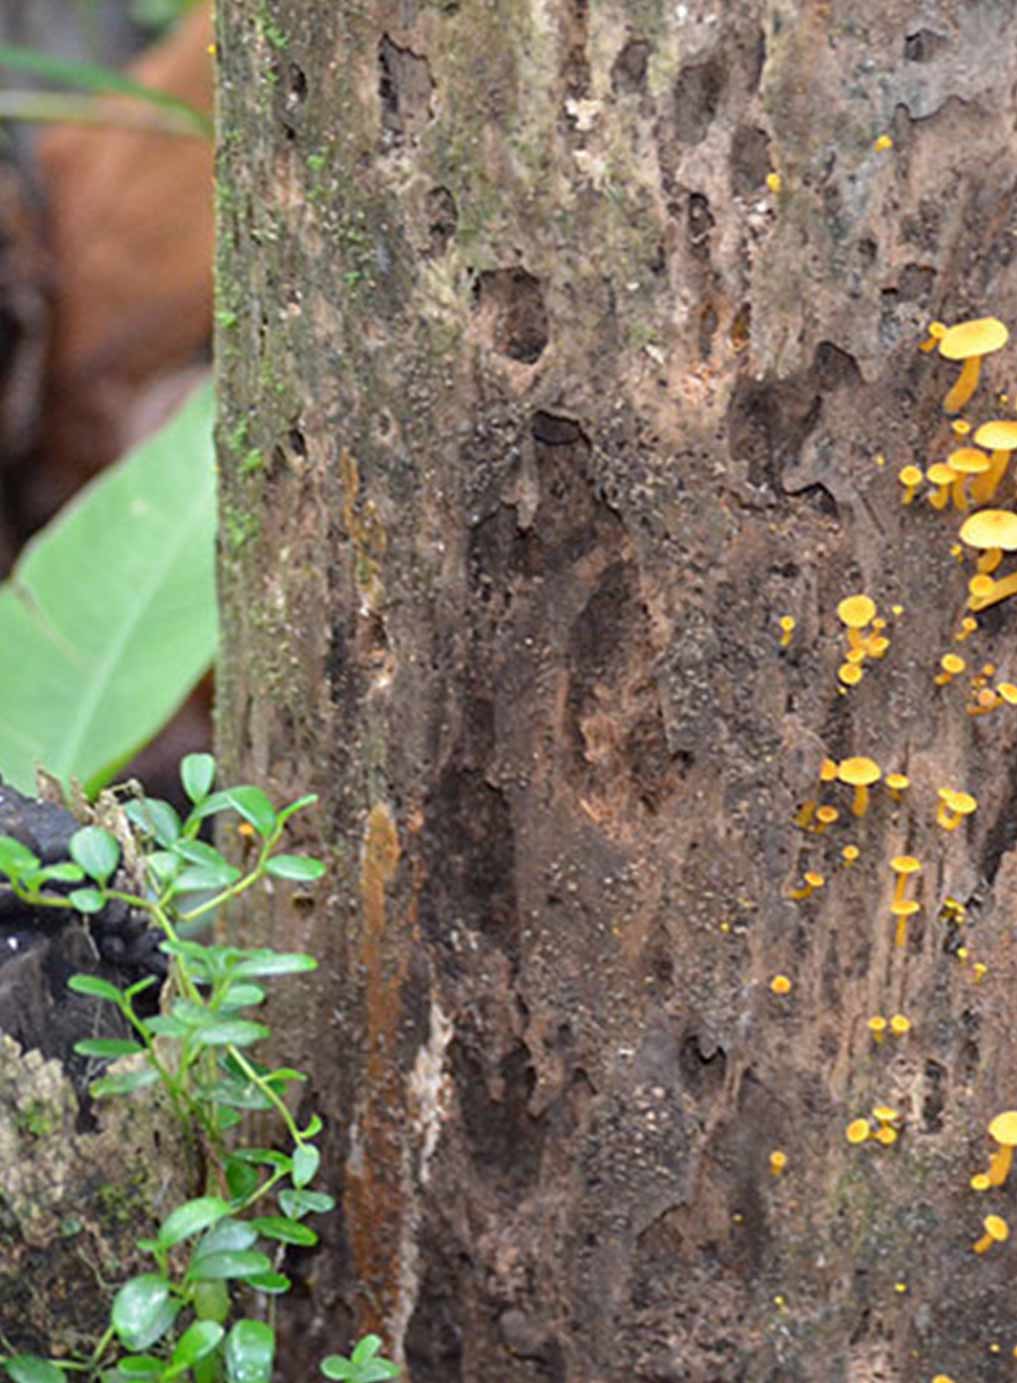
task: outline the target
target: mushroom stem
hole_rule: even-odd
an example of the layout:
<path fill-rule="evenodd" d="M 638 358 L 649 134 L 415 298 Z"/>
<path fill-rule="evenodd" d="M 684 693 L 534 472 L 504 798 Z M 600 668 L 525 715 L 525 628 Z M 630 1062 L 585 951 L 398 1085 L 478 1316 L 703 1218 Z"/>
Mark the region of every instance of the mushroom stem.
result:
<path fill-rule="evenodd" d="M 973 501 L 979 505 L 991 502 L 1006 473 L 1011 452 L 1007 450 L 994 450 L 991 455 L 990 469 L 982 476 L 976 477 L 971 492 Z"/>
<path fill-rule="evenodd" d="M 989 593 L 981 597 L 969 597 L 968 606 L 972 611 L 979 612 L 1017 593 L 1017 573 L 1012 574 L 994 582 L 992 589 Z"/>
<path fill-rule="evenodd" d="M 985 574 L 990 574 L 996 570 L 1002 559 L 1002 548 L 990 548 L 983 552 L 979 558 L 977 564 L 977 572 Z"/>
<path fill-rule="evenodd" d="M 943 407 L 945 412 L 950 413 L 960 412 L 971 398 L 977 387 L 980 374 L 981 356 L 974 355 L 964 361 L 960 374 L 944 400 Z"/>
<path fill-rule="evenodd" d="M 993 1245 L 994 1239 L 992 1235 L 986 1232 L 973 1244 L 973 1250 L 976 1254 L 980 1254 L 984 1253 Z"/>
<path fill-rule="evenodd" d="M 857 818 L 865 815 L 867 811 L 869 802 L 869 794 L 868 787 L 863 784 L 858 784 L 855 788 L 854 796 L 852 804 L 852 812 Z"/>
<path fill-rule="evenodd" d="M 991 1156 L 988 1178 L 990 1186 L 1001 1186 L 1005 1183 L 1011 1167 L 1014 1151 L 1014 1147 L 1007 1145 L 1000 1145 Z"/>

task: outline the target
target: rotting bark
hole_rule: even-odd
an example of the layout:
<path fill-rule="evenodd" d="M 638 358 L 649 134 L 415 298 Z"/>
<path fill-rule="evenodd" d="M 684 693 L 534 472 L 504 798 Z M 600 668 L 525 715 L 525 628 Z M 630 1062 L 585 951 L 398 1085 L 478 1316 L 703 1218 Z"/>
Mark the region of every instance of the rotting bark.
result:
<path fill-rule="evenodd" d="M 964 578 L 949 550 L 957 523 L 923 505 L 901 506 L 896 469 L 945 454 L 951 435 L 940 406 L 956 369 L 915 351 L 928 319 L 994 314 L 1016 324 L 1010 8 L 852 0 L 695 4 L 311 5 L 299 0 L 228 0 L 219 13 L 222 139 L 219 169 L 221 423 L 224 629 L 219 735 L 227 776 L 322 796 L 314 847 L 333 864 L 330 887 L 249 916 L 259 938 L 312 949 L 325 963 L 282 1020 L 291 1060 L 310 1062 L 345 1218 L 308 1268 L 306 1329 L 288 1345 L 293 1377 L 305 1377 L 339 1332 L 379 1328 L 415 1383 L 623 1380 L 1002 1378 L 1015 1338 L 1007 1250 L 970 1254 L 987 1208 L 966 1185 L 986 1160 L 985 1123 L 1015 1101 L 1012 912 L 1016 899 L 1012 718 L 966 716 L 963 690 L 931 681 L 964 605 Z M 790 824 L 824 757 L 862 753 L 913 778 L 903 805 L 880 795 L 870 815 L 814 837 Z M 859 589 L 902 608 L 888 657 L 849 695 L 838 688 L 837 600 Z M 893 947 L 888 859 L 906 849 L 925 862 L 907 948 Z M 848 1146 L 843 1126 L 881 1100 L 903 1111 L 905 1130 L 894 1149 Z M 943 784 L 976 792 L 972 824 L 949 836 L 934 826 L 935 792 Z M 1007 666 L 1008 606 L 986 615 L 968 658 Z M 978 984 L 938 911 L 947 895 L 968 904 L 967 944 L 989 970 Z M 872 1043 L 867 1017 L 902 1010 L 915 1026 L 901 1043 Z M 1013 354 L 988 366 L 976 416 L 990 417 Z M 786 894 L 816 864 L 831 882 L 802 904 Z M 799 624 L 785 652 L 775 622 L 788 612 Z M 850 871 L 837 866 L 845 840 L 863 851 Z M 777 971 L 794 979 L 786 1000 L 768 989 Z M 780 1179 L 767 1164 L 775 1147 L 790 1158 Z"/>

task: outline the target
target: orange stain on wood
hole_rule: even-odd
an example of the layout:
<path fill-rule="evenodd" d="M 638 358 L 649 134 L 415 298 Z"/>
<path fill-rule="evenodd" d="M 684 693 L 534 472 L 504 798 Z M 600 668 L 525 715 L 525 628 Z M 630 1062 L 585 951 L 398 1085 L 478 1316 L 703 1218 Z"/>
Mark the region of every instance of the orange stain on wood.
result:
<path fill-rule="evenodd" d="M 349 1235 L 358 1278 L 365 1287 L 357 1332 L 374 1331 L 387 1338 L 386 1324 L 397 1318 L 401 1289 L 401 1254 L 409 1210 L 408 1158 L 405 1143 L 408 1112 L 400 1068 L 399 1031 L 402 1018 L 401 988 L 407 965 L 407 929 L 399 922 L 399 936 L 389 935 L 390 892 L 402 855 L 397 828 L 387 805 L 379 802 L 372 807 L 365 829 L 361 867 L 362 927 L 359 956 L 363 967 L 367 1051 L 347 1172 L 345 1203 Z"/>

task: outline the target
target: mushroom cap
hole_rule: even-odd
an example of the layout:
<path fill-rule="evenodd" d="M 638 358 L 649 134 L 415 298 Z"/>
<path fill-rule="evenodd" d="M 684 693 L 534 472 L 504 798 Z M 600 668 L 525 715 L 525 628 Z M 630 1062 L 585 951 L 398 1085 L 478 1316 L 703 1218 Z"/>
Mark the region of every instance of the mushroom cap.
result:
<path fill-rule="evenodd" d="M 950 453 L 947 459 L 947 465 L 954 475 L 975 475 L 985 473 L 991 466 L 991 458 L 984 452 L 976 448 L 968 447 L 961 447 Z"/>
<path fill-rule="evenodd" d="M 998 684 L 996 689 L 1000 697 L 1009 704 L 1013 705 L 1017 703 L 1017 686 L 1009 682 L 1002 682 Z"/>
<path fill-rule="evenodd" d="M 819 774 L 821 781 L 826 782 L 837 781 L 838 766 L 836 761 L 828 757 L 824 757 L 821 763 Z"/>
<path fill-rule="evenodd" d="M 1007 327 L 995 317 L 986 317 L 959 323 L 949 328 L 939 340 L 939 352 L 944 358 L 952 360 L 964 360 L 976 356 L 982 356 L 1002 348 L 1007 342 L 1009 335 Z"/>
<path fill-rule="evenodd" d="M 887 1020 L 882 1015 L 875 1015 L 867 1020 L 867 1025 L 870 1030 L 875 1033 L 880 1033 L 885 1031 L 887 1027 Z"/>
<path fill-rule="evenodd" d="M 843 760 L 839 765 L 838 776 L 841 781 L 852 786 L 868 786 L 878 781 L 882 774 L 880 767 L 873 759 L 863 756 L 855 756 Z"/>
<path fill-rule="evenodd" d="M 845 1131 L 847 1139 L 851 1144 L 858 1144 L 867 1140 L 870 1136 L 872 1131 L 868 1120 L 864 1118 L 858 1118 L 850 1122 Z"/>
<path fill-rule="evenodd" d="M 1017 420 L 1004 419 L 986 421 L 975 432 L 974 439 L 977 444 L 990 450 L 1010 451 L 1017 448 Z"/>
<path fill-rule="evenodd" d="M 838 672 L 839 680 L 849 686 L 856 685 L 862 678 L 864 674 L 862 668 L 856 663 L 850 663 L 846 662 L 839 667 Z"/>
<path fill-rule="evenodd" d="M 968 586 L 969 593 L 973 599 L 983 599 L 992 594 L 996 583 L 994 577 L 986 573 L 978 573 L 970 579 Z"/>
<path fill-rule="evenodd" d="M 814 888 L 822 887 L 825 883 L 825 876 L 817 871 L 806 871 L 804 875 L 804 880 Z"/>
<path fill-rule="evenodd" d="M 872 1113 L 875 1118 L 881 1122 L 892 1122 L 896 1120 L 900 1117 L 898 1111 L 892 1107 L 880 1105 L 873 1108 Z"/>
<path fill-rule="evenodd" d="M 827 824 L 831 824 L 837 820 L 839 816 L 838 808 L 824 804 L 818 808 L 816 813 L 817 819 Z"/>
<path fill-rule="evenodd" d="M 980 549 L 999 549 L 1009 551 L 1017 551 L 1017 514 L 1003 509 L 983 509 L 970 515 L 961 526 L 959 533 L 961 540 L 969 546 Z"/>
<path fill-rule="evenodd" d="M 961 815 L 966 815 L 975 811 L 977 807 L 977 800 L 971 795 L 965 792 L 955 792 L 947 790 L 949 795 L 944 798 L 949 809 Z M 943 790 L 940 790 L 940 795 L 943 796 Z"/>
<path fill-rule="evenodd" d="M 983 1221 L 986 1233 L 997 1242 L 1004 1242 L 1009 1236 L 1009 1227 L 1007 1221 L 998 1215 L 988 1215 Z"/>
<path fill-rule="evenodd" d="M 958 674 L 964 671 L 966 664 L 965 660 L 957 654 L 949 653 L 942 656 L 940 660 L 940 664 L 944 671 L 952 675 Z"/>
<path fill-rule="evenodd" d="M 869 596 L 862 594 L 847 597 L 840 601 L 837 607 L 837 613 L 842 623 L 850 628 L 861 629 L 867 626 L 876 615 L 876 606 L 874 602 Z"/>
<path fill-rule="evenodd" d="M 988 1132 L 995 1141 L 1003 1146 L 1017 1147 L 1017 1111 L 1009 1110 L 1003 1112 L 995 1117 L 988 1126 Z"/>
<path fill-rule="evenodd" d="M 926 473 L 926 480 L 935 485 L 945 485 L 952 484 L 957 477 L 947 464 L 943 462 L 932 463 Z"/>
<path fill-rule="evenodd" d="M 918 466 L 910 464 L 903 467 L 898 473 L 898 480 L 903 484 L 909 486 L 914 486 L 920 484 L 923 478 L 923 472 Z M 1017 447 L 1017 441 L 1013 444 Z"/>
<path fill-rule="evenodd" d="M 916 900 L 904 900 L 892 902 L 890 906 L 890 911 L 893 916 L 898 918 L 911 916 L 918 912 L 921 906 Z"/>
<path fill-rule="evenodd" d="M 898 791 L 906 789 L 910 786 L 910 780 L 908 776 L 902 773 L 891 773 L 886 775 L 885 782 L 888 787 Z"/>
<path fill-rule="evenodd" d="M 912 1027 L 911 1020 L 902 1014 L 894 1014 L 890 1020 L 890 1027 L 892 1032 L 898 1036 L 904 1036 Z"/>
<path fill-rule="evenodd" d="M 898 874 L 907 875 L 918 872 L 922 867 L 921 862 L 913 856 L 902 855 L 891 858 L 890 866 L 893 871 Z"/>

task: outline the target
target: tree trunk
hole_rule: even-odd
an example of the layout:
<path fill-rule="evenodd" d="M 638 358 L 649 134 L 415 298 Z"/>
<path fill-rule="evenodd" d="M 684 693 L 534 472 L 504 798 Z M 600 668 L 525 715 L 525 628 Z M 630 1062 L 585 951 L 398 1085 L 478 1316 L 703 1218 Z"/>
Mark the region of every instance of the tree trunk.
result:
<path fill-rule="evenodd" d="M 1016 320 L 1011 8 L 943 5 L 921 21 L 901 0 L 752 0 L 720 7 L 550 0 L 543 5 L 227 0 L 220 7 L 219 287 L 224 635 L 218 734 L 228 776 L 322 796 L 309 843 L 330 859 L 330 885 L 312 899 L 279 894 L 244 934 L 317 953 L 319 977 L 279 1019 L 290 1059 L 309 1063 L 344 1212 L 305 1271 L 309 1305 L 287 1377 L 305 1378 L 346 1333 L 378 1328 L 414 1383 L 896 1379 L 1002 1377 L 1016 1340 L 1007 1245 L 972 1255 L 985 1213 L 1005 1213 L 1005 1196 L 968 1189 L 990 1153 L 985 1124 L 1015 1100 L 1014 953 L 1014 711 L 969 716 L 969 677 L 936 685 L 937 658 L 952 649 L 1009 677 L 1006 602 L 988 611 L 967 643 L 954 643 L 970 573 L 951 554 L 960 515 L 901 501 L 900 466 L 944 459 L 954 442 L 942 402 L 960 367 L 916 350 L 930 318 Z M 912 779 L 899 802 L 880 784 L 858 818 L 845 785 L 823 788 L 841 818 L 823 834 L 794 826 L 796 809 L 817 793 L 820 761 L 863 755 Z M 860 590 L 876 599 L 891 647 L 850 690 L 837 677 L 848 645 L 835 606 Z M 907 853 L 923 863 L 907 894 L 922 904 L 896 947 L 890 858 Z M 844 1128 L 880 1103 L 898 1110 L 896 1143 L 850 1145 Z M 991 418 L 1013 351 L 990 359 L 967 416 Z M 978 811 L 955 832 L 935 823 L 939 787 L 972 791 Z M 875 1042 L 867 1019 L 898 1012 L 912 1030 Z M 827 876 L 813 897 L 789 898 L 807 868 Z M 778 618 L 798 621 L 785 647 Z"/>

